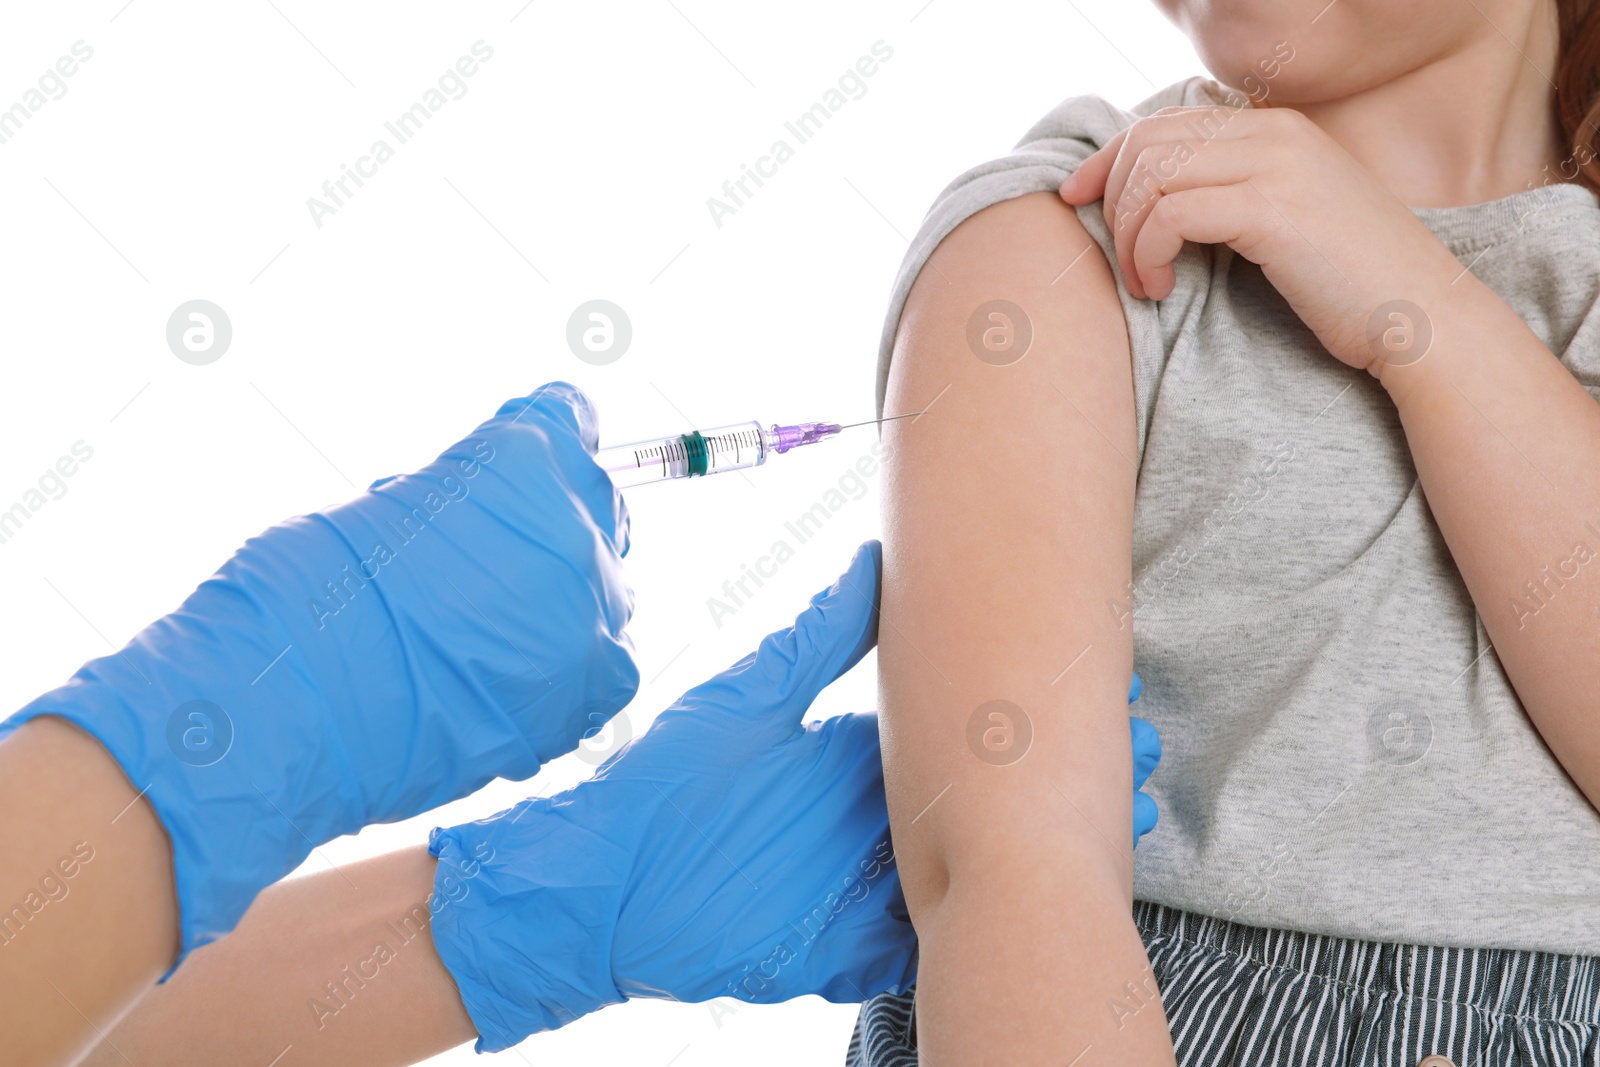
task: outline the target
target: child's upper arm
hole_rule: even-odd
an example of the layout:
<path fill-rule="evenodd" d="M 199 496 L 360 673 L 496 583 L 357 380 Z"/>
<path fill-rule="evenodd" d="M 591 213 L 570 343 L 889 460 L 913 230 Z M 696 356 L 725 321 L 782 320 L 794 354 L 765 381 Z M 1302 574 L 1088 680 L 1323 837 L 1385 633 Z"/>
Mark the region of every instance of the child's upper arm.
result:
<path fill-rule="evenodd" d="M 969 218 L 946 237 L 920 272 L 898 325 L 885 414 L 928 409 L 920 418 L 886 424 L 885 570 L 880 649 L 886 782 L 902 882 L 922 946 L 918 1002 L 920 1040 L 934 1062 L 1020 1061 L 1077 1050 L 1103 1027 L 1103 992 L 1138 974 L 1145 955 L 1131 920 L 1131 773 L 1126 697 L 1132 666 L 1132 635 L 1106 606 L 1123 599 L 1130 577 L 1137 436 L 1126 324 L 1109 264 L 1068 205 L 1044 192 L 999 203 Z M 1122 1049 L 1124 1062 L 1162 1062 L 1172 1056 L 1163 1018 L 1151 1017 L 1103 1038 Z"/>

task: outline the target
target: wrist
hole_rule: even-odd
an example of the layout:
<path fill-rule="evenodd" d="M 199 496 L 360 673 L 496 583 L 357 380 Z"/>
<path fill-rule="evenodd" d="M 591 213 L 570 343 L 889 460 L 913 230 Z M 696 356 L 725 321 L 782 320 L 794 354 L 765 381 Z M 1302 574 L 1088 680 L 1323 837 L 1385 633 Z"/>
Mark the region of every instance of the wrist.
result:
<path fill-rule="evenodd" d="M 1369 328 L 1369 338 L 1381 334 L 1385 327 L 1408 344 L 1386 346 L 1381 337 L 1374 341 L 1374 358 L 1367 371 L 1376 378 L 1402 413 L 1431 403 L 1436 398 L 1453 390 L 1452 382 L 1462 374 L 1462 362 L 1494 342 L 1509 327 L 1526 331 L 1526 325 L 1493 290 L 1459 265 L 1455 275 L 1434 285 L 1419 303 L 1393 302 L 1408 305 L 1393 312 L 1394 318 L 1387 323 L 1374 322 Z"/>
<path fill-rule="evenodd" d="M 532 1034 L 556 1029 L 625 998 L 614 983 L 612 947 L 631 872 L 633 849 L 617 842 L 581 787 L 557 797 L 529 799 L 491 819 L 431 831 L 428 852 L 438 860 L 429 908 L 434 949 L 455 982 L 463 1005 L 478 1032 L 477 1052 L 497 1052 L 514 1046 Z"/>

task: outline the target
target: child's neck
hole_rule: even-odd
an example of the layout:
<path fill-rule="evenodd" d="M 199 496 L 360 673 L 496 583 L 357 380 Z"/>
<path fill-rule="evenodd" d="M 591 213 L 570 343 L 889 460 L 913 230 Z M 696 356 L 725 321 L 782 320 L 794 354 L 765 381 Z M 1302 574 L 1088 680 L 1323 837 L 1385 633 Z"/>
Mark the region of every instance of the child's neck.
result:
<path fill-rule="evenodd" d="M 1511 195 L 1529 187 L 1561 181 L 1565 151 L 1552 104 L 1558 45 L 1556 29 L 1540 5 L 1533 5 L 1525 26 L 1485 24 L 1471 42 L 1381 86 L 1339 99 L 1296 106 L 1383 180 L 1408 205 L 1422 207 L 1480 203 Z"/>

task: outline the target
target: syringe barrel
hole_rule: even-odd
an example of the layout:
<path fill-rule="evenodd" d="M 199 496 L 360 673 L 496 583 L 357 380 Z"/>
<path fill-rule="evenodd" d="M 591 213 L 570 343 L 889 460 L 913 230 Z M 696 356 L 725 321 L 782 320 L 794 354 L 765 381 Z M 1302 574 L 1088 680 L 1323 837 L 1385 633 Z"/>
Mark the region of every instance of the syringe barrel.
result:
<path fill-rule="evenodd" d="M 628 488 L 652 482 L 700 476 L 757 466 L 765 462 L 773 443 L 772 435 L 755 421 L 671 435 L 599 449 L 594 458 L 620 488 Z"/>

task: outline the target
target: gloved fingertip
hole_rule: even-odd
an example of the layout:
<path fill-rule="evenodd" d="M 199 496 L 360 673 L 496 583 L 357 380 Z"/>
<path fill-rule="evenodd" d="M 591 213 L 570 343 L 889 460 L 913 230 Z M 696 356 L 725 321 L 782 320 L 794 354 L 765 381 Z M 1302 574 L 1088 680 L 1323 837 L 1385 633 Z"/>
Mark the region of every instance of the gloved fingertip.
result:
<path fill-rule="evenodd" d="M 1155 762 L 1159 762 L 1163 752 L 1163 744 L 1159 732 L 1153 725 L 1141 718 L 1134 717 L 1134 721 L 1140 724 L 1140 742 L 1141 748 L 1149 753 Z"/>
<path fill-rule="evenodd" d="M 767 635 L 752 659 L 766 691 L 763 705 L 785 713 L 807 708 L 821 690 L 850 669 L 876 644 L 881 546 L 876 540 L 859 546 L 847 568 L 834 583 L 813 596 L 792 627 Z"/>
<path fill-rule="evenodd" d="M 829 591 L 853 588 L 871 597 L 873 605 L 878 604 L 881 581 L 882 543 L 874 539 L 865 542 L 857 548 L 845 572 Z"/>
<path fill-rule="evenodd" d="M 510 415 L 512 423 L 541 416 L 566 428 L 580 440 L 592 455 L 598 448 L 598 413 L 591 399 L 581 389 L 570 383 L 558 380 L 543 384 L 524 397 L 513 398 L 502 405 L 498 414 L 502 416 Z"/>
<path fill-rule="evenodd" d="M 1131 738 L 1134 748 L 1141 751 L 1154 750 L 1158 755 L 1160 751 L 1160 738 L 1159 733 L 1151 723 L 1138 716 L 1129 716 Z"/>
<path fill-rule="evenodd" d="M 1136 670 L 1132 675 L 1128 699 L 1128 703 L 1131 704 L 1138 700 L 1142 693 L 1142 679 Z"/>
<path fill-rule="evenodd" d="M 858 547 L 845 571 L 835 583 L 812 600 L 813 605 L 821 606 L 828 602 L 843 602 L 851 612 L 865 611 L 868 615 L 862 635 L 862 643 L 848 661 L 851 666 L 876 643 L 878 631 L 878 614 L 881 601 L 881 573 L 882 545 L 878 540 L 869 540 Z"/>
<path fill-rule="evenodd" d="M 882 545 L 880 540 L 870 539 L 858 547 L 855 558 L 859 557 L 865 554 L 871 556 L 877 566 L 881 568 L 882 554 Z"/>
<path fill-rule="evenodd" d="M 797 627 L 806 624 L 808 619 L 820 613 L 830 612 L 835 606 L 842 606 L 845 611 L 868 607 L 876 615 L 879 596 L 881 545 L 876 541 L 868 541 L 857 548 L 844 572 L 830 585 L 817 593 L 810 599 L 808 609 L 796 619 Z"/>
<path fill-rule="evenodd" d="M 1159 817 L 1159 810 L 1154 800 L 1143 792 L 1136 792 L 1134 796 L 1133 815 L 1134 843 L 1135 849 L 1140 838 L 1151 831 L 1157 824 Z"/>
<path fill-rule="evenodd" d="M 1134 781 L 1134 789 L 1141 789 L 1160 761 L 1162 750 L 1159 734 L 1151 724 L 1137 717 L 1130 717 L 1130 727 Z"/>
<path fill-rule="evenodd" d="M 597 421 L 597 410 L 591 398 L 579 387 L 566 381 L 556 380 L 540 386 L 529 394 L 530 403 L 547 410 L 566 410 L 577 414 L 580 419 L 590 422 Z"/>

